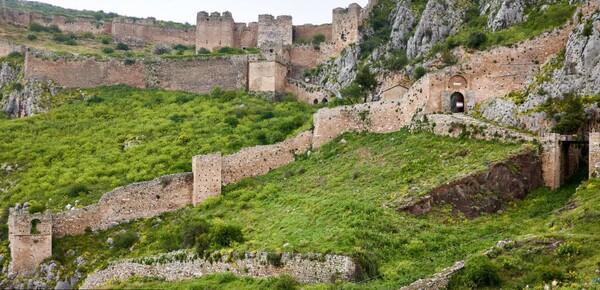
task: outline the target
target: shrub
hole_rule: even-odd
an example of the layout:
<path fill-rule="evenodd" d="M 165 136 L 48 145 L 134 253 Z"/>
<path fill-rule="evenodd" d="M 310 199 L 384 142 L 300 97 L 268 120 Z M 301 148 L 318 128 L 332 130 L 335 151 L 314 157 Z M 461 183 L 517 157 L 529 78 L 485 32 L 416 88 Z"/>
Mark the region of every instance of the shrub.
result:
<path fill-rule="evenodd" d="M 113 247 L 116 249 L 127 249 L 134 245 L 138 240 L 139 238 L 137 234 L 131 231 L 125 231 L 125 232 L 117 234 L 113 239 Z"/>
<path fill-rule="evenodd" d="M 46 206 L 38 202 L 31 202 L 29 208 L 28 207 L 28 212 L 31 214 L 40 213 L 44 212 L 46 210 Z"/>
<path fill-rule="evenodd" d="M 53 40 L 57 42 L 61 42 L 62 43 L 67 41 L 71 39 L 71 37 L 69 35 L 61 33 L 55 33 L 53 36 Z"/>
<path fill-rule="evenodd" d="M 136 60 L 131 58 L 129 58 L 125 60 L 124 63 L 126 65 L 134 65 L 136 62 Z"/>
<path fill-rule="evenodd" d="M 67 189 L 66 194 L 69 197 L 77 197 L 81 195 L 82 194 L 88 194 L 90 191 L 86 186 L 81 184 L 77 184 L 72 186 Z"/>
<path fill-rule="evenodd" d="M 90 32 L 85 32 L 87 33 L 83 33 L 81 36 L 81 38 L 88 39 L 93 39 L 95 38 L 94 34 Z"/>
<path fill-rule="evenodd" d="M 319 44 L 324 43 L 326 39 L 325 35 L 321 34 L 318 34 L 314 36 L 312 40 L 313 43 L 318 45 Z"/>
<path fill-rule="evenodd" d="M 33 41 L 37 40 L 37 36 L 33 34 L 29 34 L 27 37 L 28 40 Z"/>
<path fill-rule="evenodd" d="M 562 105 L 562 112 L 557 113 L 554 117 L 556 119 L 557 123 L 553 126 L 552 131 L 556 133 L 567 134 L 576 134 L 583 127 L 586 122 L 588 118 L 583 105 L 581 101 L 573 94 L 567 94 L 565 99 Z"/>
<path fill-rule="evenodd" d="M 479 49 L 484 45 L 487 40 L 487 36 L 484 32 L 480 31 L 473 31 L 469 36 L 467 42 L 467 46 L 470 48 Z"/>
<path fill-rule="evenodd" d="M 215 244 L 222 246 L 227 247 L 236 242 L 243 242 L 243 234 L 240 227 L 232 225 L 216 225 L 211 231 L 211 235 Z"/>
<path fill-rule="evenodd" d="M 386 60 L 384 65 L 386 69 L 393 71 L 398 71 L 404 68 L 408 63 L 408 59 L 405 50 L 399 50 L 391 57 L 387 60 Z"/>
<path fill-rule="evenodd" d="M 87 104 L 94 104 L 101 103 L 105 100 L 104 99 L 95 95 L 86 100 Z"/>
<path fill-rule="evenodd" d="M 299 289 L 300 283 L 291 276 L 287 274 L 283 274 L 276 278 L 274 282 L 271 286 L 270 288 L 272 289 L 279 290 L 292 290 Z"/>
<path fill-rule="evenodd" d="M 180 44 L 177 45 L 176 44 L 173 48 L 174 50 L 183 51 L 190 49 L 187 46 Z"/>
<path fill-rule="evenodd" d="M 158 43 L 159 44 L 155 44 L 152 50 L 152 53 L 158 55 L 170 54 L 172 50 L 172 49 L 169 45 Z"/>
<path fill-rule="evenodd" d="M 111 40 L 110 37 L 107 37 L 105 36 L 101 38 L 101 43 L 106 45 L 110 44 Z"/>
<path fill-rule="evenodd" d="M 245 53 L 243 49 L 230 47 L 221 47 L 223 48 L 219 48 L 217 52 L 223 54 L 243 54 Z"/>
<path fill-rule="evenodd" d="M 352 255 L 352 259 L 356 264 L 356 278 L 359 280 L 366 280 L 375 277 L 379 276 L 379 272 L 377 262 L 376 264 L 376 259 L 362 249 L 356 249 Z"/>
<path fill-rule="evenodd" d="M 211 52 L 211 51 L 207 49 L 202 47 L 202 49 L 201 47 L 198 51 L 198 54 L 210 54 Z"/>
<path fill-rule="evenodd" d="M 181 230 L 180 235 L 182 243 L 181 246 L 185 248 L 189 248 L 195 245 L 199 236 L 208 233 L 210 229 L 210 225 L 206 221 L 202 220 L 195 220 L 184 225 L 183 229 Z"/>
<path fill-rule="evenodd" d="M 426 69 L 422 66 L 418 66 L 420 67 L 415 68 L 415 70 L 413 74 L 413 76 L 415 80 L 419 80 L 422 77 L 427 73 Z"/>
<path fill-rule="evenodd" d="M 282 256 L 282 254 L 280 253 L 270 252 L 268 253 L 266 258 L 268 263 L 273 266 L 278 267 L 282 266 L 282 260 L 281 262 Z"/>
<path fill-rule="evenodd" d="M 228 116 L 224 119 L 224 123 L 228 124 L 230 126 L 236 128 L 239 123 L 238 119 L 234 116 Z"/>
<path fill-rule="evenodd" d="M 460 276 L 462 285 L 468 287 L 475 288 L 490 287 L 499 286 L 501 282 L 498 269 L 487 257 L 483 256 L 476 256 L 467 262 L 464 269 L 462 270 Z"/>
<path fill-rule="evenodd" d="M 64 42 L 67 45 L 76 46 L 77 44 L 77 42 L 73 39 L 68 39 L 68 40 Z"/>
<path fill-rule="evenodd" d="M 564 279 L 564 274 L 562 270 L 556 266 L 550 265 L 538 265 L 533 271 L 534 276 L 537 277 L 541 278 L 542 281 L 546 281 L 547 282 L 555 280 L 561 281 L 560 280 Z"/>
<path fill-rule="evenodd" d="M 130 49 L 129 46 L 121 42 L 120 42 L 116 45 L 116 49 L 119 50 L 121 50 L 126 51 Z"/>
<path fill-rule="evenodd" d="M 29 28 L 30 31 L 37 32 L 43 32 L 47 31 L 47 28 L 44 26 L 36 22 L 31 22 Z"/>
<path fill-rule="evenodd" d="M 593 22 L 591 20 L 587 20 L 582 31 L 582 35 L 586 37 L 588 37 L 592 35 L 593 29 Z"/>
<path fill-rule="evenodd" d="M 62 32 L 58 26 L 54 24 L 49 26 L 48 25 L 47 31 L 51 33 L 60 33 Z"/>
<path fill-rule="evenodd" d="M 102 52 L 106 54 L 110 54 L 114 53 L 114 49 L 109 47 L 106 47 L 102 49 Z"/>

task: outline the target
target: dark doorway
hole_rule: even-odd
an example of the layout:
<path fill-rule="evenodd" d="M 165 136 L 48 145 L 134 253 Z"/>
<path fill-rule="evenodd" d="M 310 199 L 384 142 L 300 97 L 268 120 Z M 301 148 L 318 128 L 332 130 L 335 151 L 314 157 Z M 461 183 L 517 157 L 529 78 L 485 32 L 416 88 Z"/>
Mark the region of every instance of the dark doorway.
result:
<path fill-rule="evenodd" d="M 461 113 L 465 112 L 465 104 L 464 97 L 461 93 L 457 92 L 456 92 L 451 95 L 451 111 L 454 113 Z"/>

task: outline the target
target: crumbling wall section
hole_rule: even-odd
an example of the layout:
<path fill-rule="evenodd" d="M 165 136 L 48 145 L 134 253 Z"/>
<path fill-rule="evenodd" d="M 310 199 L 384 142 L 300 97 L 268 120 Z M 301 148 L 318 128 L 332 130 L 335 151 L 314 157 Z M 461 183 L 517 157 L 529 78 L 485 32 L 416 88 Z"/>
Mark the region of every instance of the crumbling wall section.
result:
<path fill-rule="evenodd" d="M 11 269 L 8 271 L 19 273 L 26 273 L 34 271 L 41 262 L 52 256 L 52 217 L 49 211 L 42 213 L 30 214 L 26 206 L 17 205 L 17 208 L 10 208 L 8 221 L 9 233 L 9 240 L 12 260 Z"/>
<path fill-rule="evenodd" d="M 234 47 L 243 48 L 250 48 L 258 46 L 258 22 L 252 22 L 247 25 L 244 23 L 235 23 L 234 36 Z"/>
<path fill-rule="evenodd" d="M 599 177 L 600 171 L 600 133 L 596 132 L 591 132 L 589 135 L 589 175 L 591 178 L 595 178 Z"/>
<path fill-rule="evenodd" d="M 192 172 L 161 177 L 147 182 L 138 183 L 119 188 L 104 195 L 97 204 L 61 213 L 53 214 L 53 233 L 58 236 L 83 234 L 87 228 L 94 230 L 104 230 L 116 225 L 133 220 L 153 217 L 165 212 L 172 212 L 192 204 L 193 180 Z"/>
<path fill-rule="evenodd" d="M 322 25 L 304 24 L 306 25 L 293 26 L 293 42 L 302 41 L 312 41 L 314 37 L 320 34 L 325 37 L 325 42 L 332 42 L 332 24 L 320 24 Z"/>
<path fill-rule="evenodd" d="M 271 15 L 259 15 L 258 30 L 258 47 L 267 47 L 271 48 L 291 45 L 293 41 L 292 16 L 279 16 L 276 18 Z"/>
<path fill-rule="evenodd" d="M 340 52 L 349 45 L 357 42 L 359 35 L 359 27 L 361 23 L 360 17 L 362 9 L 358 4 L 353 3 L 347 8 L 337 8 L 333 10 L 332 39 L 338 52 Z"/>
<path fill-rule="evenodd" d="M 275 169 L 293 162 L 296 154 L 302 154 L 308 151 L 311 145 L 312 139 L 312 132 L 308 131 L 299 134 L 295 137 L 274 145 L 258 146 L 244 149 L 237 153 L 223 157 L 222 174 L 222 181 L 223 185 L 231 184 L 239 181 L 245 178 L 263 175 Z"/>
<path fill-rule="evenodd" d="M 175 255 L 187 254 L 183 252 L 176 252 L 171 254 L 139 259 L 130 259 L 115 263 L 104 269 L 88 276 L 82 287 L 86 289 L 101 287 L 113 280 L 126 280 L 134 276 L 162 278 L 166 281 L 177 281 L 202 277 L 207 274 L 224 273 L 232 273 L 236 275 L 257 278 L 264 278 L 286 274 L 290 275 L 300 282 L 309 284 L 324 283 L 332 283 L 339 280 L 352 282 L 356 280 L 357 265 L 349 257 L 334 255 L 281 253 L 281 265 L 272 265 L 267 258 L 268 252 L 245 253 L 241 259 L 237 258 L 240 254 L 223 255 L 219 260 L 215 261 L 196 258 L 189 253 L 183 262 L 175 260 Z"/>

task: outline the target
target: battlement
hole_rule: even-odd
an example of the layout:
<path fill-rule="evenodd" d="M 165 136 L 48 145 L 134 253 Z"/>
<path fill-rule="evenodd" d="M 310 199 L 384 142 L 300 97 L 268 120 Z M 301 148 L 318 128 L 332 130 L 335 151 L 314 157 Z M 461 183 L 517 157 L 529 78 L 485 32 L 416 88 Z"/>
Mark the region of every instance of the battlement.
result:
<path fill-rule="evenodd" d="M 358 28 L 360 24 L 361 13 L 362 9 L 360 5 L 353 3 L 347 8 L 337 8 L 333 10 L 332 36 L 332 40 L 335 44 L 336 50 L 341 52 L 344 48 L 358 40 Z"/>
<path fill-rule="evenodd" d="M 271 49 L 284 46 L 291 45 L 293 40 L 293 34 L 292 17 L 286 15 L 275 17 L 271 15 L 259 15 L 258 30 L 258 47 L 265 48 L 271 48 Z"/>
<path fill-rule="evenodd" d="M 209 13 L 205 11 L 201 11 L 197 13 L 197 20 L 198 22 L 203 21 L 218 21 L 229 20 L 233 20 L 233 17 L 231 13 L 232 12 L 226 11 L 222 13 L 216 12 Z"/>
<path fill-rule="evenodd" d="M 113 23 L 136 24 L 134 25 L 147 25 L 149 26 L 156 25 L 156 19 L 154 18 L 149 18 L 139 19 L 127 17 L 118 17 L 113 19 Z"/>

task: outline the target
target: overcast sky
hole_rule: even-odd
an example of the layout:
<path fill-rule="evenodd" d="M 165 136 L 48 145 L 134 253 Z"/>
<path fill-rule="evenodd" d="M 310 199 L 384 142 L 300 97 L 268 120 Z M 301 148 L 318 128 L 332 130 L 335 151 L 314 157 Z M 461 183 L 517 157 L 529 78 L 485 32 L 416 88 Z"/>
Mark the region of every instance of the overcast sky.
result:
<path fill-rule="evenodd" d="M 154 17 L 160 20 L 167 20 L 195 24 L 197 11 L 218 12 L 231 11 L 236 22 L 257 22 L 259 14 L 285 15 L 292 15 L 294 25 L 309 23 L 315 24 L 330 23 L 332 10 L 337 7 L 346 7 L 352 3 L 357 3 L 364 7 L 369 0 L 245 0 L 138 0 L 38 0 L 42 2 L 73 9 L 102 10 L 106 12 L 115 12 L 122 15 L 140 17 Z"/>

